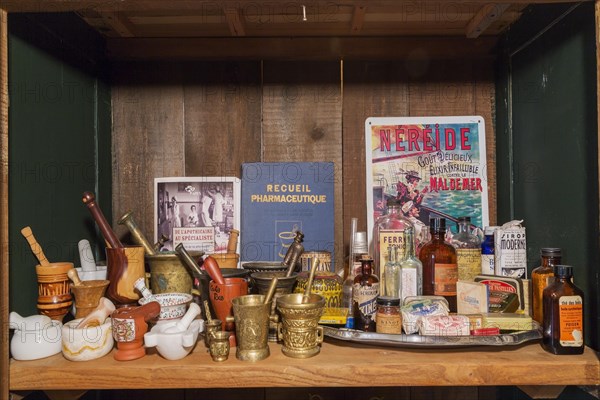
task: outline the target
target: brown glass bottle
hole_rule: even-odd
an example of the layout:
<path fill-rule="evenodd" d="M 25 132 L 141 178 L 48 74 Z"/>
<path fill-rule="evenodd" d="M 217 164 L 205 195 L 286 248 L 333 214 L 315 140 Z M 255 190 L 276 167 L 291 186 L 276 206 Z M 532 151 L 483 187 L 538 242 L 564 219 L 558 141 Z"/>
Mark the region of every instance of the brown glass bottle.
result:
<path fill-rule="evenodd" d="M 542 346 L 545 350 L 554 354 L 582 354 L 584 350 L 583 329 L 583 306 L 584 296 L 583 291 L 573 284 L 572 280 L 573 274 L 573 267 L 565 265 L 555 265 L 554 270 L 555 281 L 543 290 L 543 335 Z"/>
<path fill-rule="evenodd" d="M 554 275 L 554 266 L 560 264 L 561 264 L 561 248 L 541 248 L 541 265 L 532 271 L 531 275 L 533 294 L 532 301 L 533 309 L 532 316 L 534 320 L 541 324 L 543 323 L 543 290 L 552 282 Z"/>
<path fill-rule="evenodd" d="M 373 273 L 373 260 L 370 258 L 363 258 L 361 261 L 361 272 L 354 278 L 353 293 L 354 328 L 360 330 L 372 332 L 376 331 L 375 317 L 377 312 L 377 305 L 376 301 L 379 294 L 379 279 Z"/>
<path fill-rule="evenodd" d="M 422 247 L 419 253 L 419 258 L 423 266 L 423 295 L 440 295 L 446 298 L 451 312 L 456 312 L 457 302 L 456 283 L 458 279 L 457 258 L 455 247 L 445 241 L 446 225 L 444 218 L 431 218 L 430 225 L 431 240 Z"/>

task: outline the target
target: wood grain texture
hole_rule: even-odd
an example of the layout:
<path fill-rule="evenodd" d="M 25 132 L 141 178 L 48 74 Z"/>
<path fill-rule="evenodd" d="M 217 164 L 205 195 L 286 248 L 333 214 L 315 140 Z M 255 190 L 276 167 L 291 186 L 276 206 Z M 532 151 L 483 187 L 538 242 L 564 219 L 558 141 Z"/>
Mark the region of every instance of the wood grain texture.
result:
<path fill-rule="evenodd" d="M 345 248 L 348 248 L 350 236 L 349 228 L 352 217 L 358 217 L 357 231 L 367 231 L 366 196 L 366 175 L 365 132 L 364 125 L 367 117 L 409 116 L 409 73 L 404 62 L 388 62 L 368 61 L 364 62 L 344 61 L 344 68 L 343 144 L 344 202 L 344 211 L 343 220 Z"/>
<path fill-rule="evenodd" d="M 338 229 L 342 216 L 343 193 L 342 188 L 342 118 L 341 71 L 339 62 L 265 62 L 263 74 L 263 120 L 262 161 L 269 162 L 310 161 L 332 161 L 335 167 L 334 185 L 335 239 L 335 264 L 337 270 L 343 267 L 342 231 Z M 305 249 L 308 250 L 325 250 L 323 249 Z"/>
<path fill-rule="evenodd" d="M 600 383 L 600 361 L 592 349 L 586 348 L 583 355 L 558 357 L 546 352 L 536 343 L 515 347 L 455 350 L 416 350 L 323 343 L 320 355 L 307 359 L 295 359 L 284 356 L 279 345 L 270 343 L 271 356 L 252 366 L 231 356 L 225 363 L 214 363 L 201 344 L 186 358 L 176 361 L 165 360 L 156 354 L 125 363 L 116 361 L 111 354 L 99 359 L 75 365 L 60 355 L 33 361 L 10 361 L 10 390 L 83 389 L 223 388 L 294 387 L 364 387 L 366 382 L 372 387 L 401 386 L 474 386 L 501 385 L 596 385 Z"/>
<path fill-rule="evenodd" d="M 184 81 L 183 88 L 185 115 L 185 175 L 190 176 L 232 176 L 241 177 L 240 165 L 244 162 L 256 162 L 261 160 L 261 109 L 262 105 L 261 66 L 260 62 L 226 62 L 204 63 L 197 62 L 184 65 Z"/>
<path fill-rule="evenodd" d="M 181 83 L 180 66 L 173 63 L 130 63 L 126 65 L 118 65 L 114 70 L 112 91 L 113 111 L 113 156 L 114 160 L 113 179 L 113 227 L 119 236 L 126 233 L 127 229 L 115 223 L 127 210 L 133 210 L 135 219 L 143 234 L 148 238 L 154 237 L 153 221 L 154 217 L 153 204 L 154 178 L 166 176 L 184 176 L 184 118 L 183 89 Z"/>
<path fill-rule="evenodd" d="M 8 206 L 9 195 L 8 190 L 8 107 L 8 45 L 7 12 L 0 7 L 0 239 L 0 321 L 3 321 L 0 331 L 0 398 L 8 398 L 9 386 L 9 327 L 7 322 L 9 314 L 9 246 L 8 239 L 9 235 Z"/>
<path fill-rule="evenodd" d="M 232 61 L 249 60 L 331 60 L 350 59 L 361 60 L 446 59 L 468 60 L 492 56 L 497 37 L 486 36 L 475 39 L 468 39 L 461 36 L 407 36 L 389 37 L 330 37 L 327 30 L 322 32 L 324 37 L 289 37 L 289 32 L 282 30 L 277 37 L 219 37 L 207 38 L 201 37 L 175 38 L 171 37 L 139 38 L 107 38 L 107 55 L 111 58 L 121 60 L 158 60 L 162 59 L 183 60 L 228 60 Z M 347 22 L 343 28 L 349 31 Z"/>

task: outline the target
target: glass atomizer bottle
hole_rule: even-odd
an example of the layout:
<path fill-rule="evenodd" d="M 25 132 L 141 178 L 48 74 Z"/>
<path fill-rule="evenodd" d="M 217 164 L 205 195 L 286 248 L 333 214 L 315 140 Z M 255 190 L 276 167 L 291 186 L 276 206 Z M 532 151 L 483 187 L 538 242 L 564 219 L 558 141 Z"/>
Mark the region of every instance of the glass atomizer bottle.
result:
<path fill-rule="evenodd" d="M 543 333 L 542 346 L 545 350 L 554 354 L 582 354 L 584 350 L 583 327 L 583 306 L 584 296 L 583 291 L 572 283 L 573 267 L 565 265 L 555 265 L 554 270 L 555 281 L 543 290 Z"/>
<path fill-rule="evenodd" d="M 532 304 L 533 302 L 533 309 L 532 316 L 534 320 L 541 324 L 543 323 L 543 290 L 550 284 L 551 284 L 554 277 L 554 266 L 562 263 L 562 253 L 560 248 L 541 248 L 541 265 L 533 270 L 531 274 L 533 293 Z"/>
<path fill-rule="evenodd" d="M 451 312 L 457 312 L 457 298 L 456 283 L 458 279 L 458 275 L 456 249 L 450 244 L 445 242 L 446 224 L 444 218 L 431 218 L 430 225 L 431 240 L 422 247 L 420 251 L 419 258 L 423 265 L 423 295 L 440 295 L 446 298 L 449 304 L 449 308 Z"/>
<path fill-rule="evenodd" d="M 373 260 L 369 258 L 363 258 L 361 261 L 361 273 L 356 276 L 354 281 L 353 296 L 354 318 L 354 328 L 360 330 L 373 332 L 377 331 L 375 323 L 377 308 L 376 300 L 379 294 L 379 280 L 376 276 L 372 274 L 372 266 Z"/>
<path fill-rule="evenodd" d="M 471 226 L 471 221 L 470 217 L 459 217 L 457 225 L 458 227 L 458 233 L 452 237 L 452 243 L 456 249 L 457 258 L 458 276 L 459 280 L 473 281 L 474 278 L 481 273 L 481 242 L 479 238 L 470 232 Z"/>

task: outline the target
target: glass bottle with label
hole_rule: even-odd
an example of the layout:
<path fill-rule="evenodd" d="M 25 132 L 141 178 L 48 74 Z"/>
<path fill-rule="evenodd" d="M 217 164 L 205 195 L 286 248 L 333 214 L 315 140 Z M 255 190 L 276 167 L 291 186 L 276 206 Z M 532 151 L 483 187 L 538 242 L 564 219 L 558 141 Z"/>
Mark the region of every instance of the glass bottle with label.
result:
<path fill-rule="evenodd" d="M 361 263 L 361 257 L 368 256 L 367 237 L 366 232 L 356 232 L 353 247 L 353 254 L 350 254 L 348 276 L 343 284 L 342 293 L 342 307 L 347 308 L 348 311 L 345 328 L 354 328 L 353 290 L 354 280 L 356 276 L 360 273 Z"/>
<path fill-rule="evenodd" d="M 477 236 L 471 233 L 471 221 L 470 217 L 460 217 L 457 224 L 458 228 L 458 233 L 452 237 L 452 243 L 456 249 L 458 272 L 458 280 L 472 281 L 477 275 L 481 274 L 481 241 Z"/>
<path fill-rule="evenodd" d="M 385 288 L 385 262 L 387 251 L 389 245 L 397 245 L 399 254 L 404 254 L 403 233 L 406 228 L 413 226 L 409 219 L 404 216 L 401 210 L 400 202 L 395 198 L 390 198 L 387 202 L 387 213 L 376 220 L 374 225 L 373 246 L 373 253 L 375 265 L 375 269 L 373 273 L 379 277 L 381 285 Z"/>
<path fill-rule="evenodd" d="M 360 330 L 373 332 L 377 331 L 375 323 L 377 308 L 376 300 L 379 294 L 379 279 L 372 272 L 372 266 L 373 260 L 369 258 L 363 258 L 361 261 L 361 273 L 356 276 L 354 281 L 353 296 L 354 318 L 354 328 Z"/>
<path fill-rule="evenodd" d="M 400 265 L 398 261 L 398 247 L 393 245 L 388 246 L 387 256 L 384 269 L 384 278 L 385 286 L 382 287 L 382 295 L 389 297 L 399 298 L 401 291 L 401 284 Z"/>
<path fill-rule="evenodd" d="M 450 244 L 445 242 L 446 224 L 444 218 L 432 218 L 430 221 L 430 228 L 431 240 L 422 247 L 419 254 L 419 258 L 423 265 L 423 295 L 439 295 L 445 297 L 449 304 L 449 308 L 451 312 L 456 312 L 457 300 L 456 283 L 458 279 L 458 275 L 456 249 Z"/>
<path fill-rule="evenodd" d="M 489 226 L 485 227 L 484 234 L 484 239 L 481 244 L 481 274 L 494 275 L 495 273 L 495 262 L 494 239 L 494 232 L 499 227 L 495 226 Z"/>
<path fill-rule="evenodd" d="M 531 276 L 533 291 L 533 295 L 532 299 L 533 307 L 532 318 L 536 321 L 541 324 L 543 323 L 543 291 L 552 281 L 554 277 L 554 266 L 562 263 L 562 253 L 560 248 L 541 248 L 541 265 L 533 270 Z"/>
<path fill-rule="evenodd" d="M 554 270 L 555 281 L 543 290 L 543 333 L 542 346 L 545 350 L 554 354 L 582 354 L 584 350 L 583 325 L 583 309 L 584 295 L 582 290 L 573 284 L 572 280 L 573 274 L 573 266 L 555 265 Z"/>
<path fill-rule="evenodd" d="M 409 296 L 417 296 L 422 294 L 423 290 L 423 263 L 416 257 L 415 250 L 415 244 L 414 229 L 411 227 L 407 227 L 404 232 L 404 238 L 405 248 L 404 257 L 399 261 L 400 267 L 400 274 L 401 300 Z"/>

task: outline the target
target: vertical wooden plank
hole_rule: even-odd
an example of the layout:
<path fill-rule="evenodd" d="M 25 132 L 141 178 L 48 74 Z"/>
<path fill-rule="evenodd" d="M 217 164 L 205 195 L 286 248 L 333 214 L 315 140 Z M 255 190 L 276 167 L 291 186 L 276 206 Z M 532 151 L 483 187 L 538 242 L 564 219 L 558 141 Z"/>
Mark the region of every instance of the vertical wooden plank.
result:
<path fill-rule="evenodd" d="M 344 394 L 344 388 L 317 387 L 312 388 L 265 388 L 265 400 L 286 400 L 290 399 L 301 400 L 341 400 L 345 399 Z"/>
<path fill-rule="evenodd" d="M 8 273 L 9 269 L 8 234 L 8 47 L 7 12 L 0 8 L 0 180 L 0 238 L 0 293 L 0 321 L 3 321 L 0 331 L 0 398 L 8 398 L 9 386 L 9 331 L 8 327 L 9 301 Z"/>
<path fill-rule="evenodd" d="M 495 88 L 493 63 L 490 61 L 479 61 L 475 63 L 474 72 L 474 87 L 475 95 L 474 114 L 483 116 L 485 125 L 486 137 L 487 177 L 489 214 L 490 226 L 498 225 L 497 214 L 497 192 L 496 169 L 496 132 L 493 118 L 495 107 Z"/>
<path fill-rule="evenodd" d="M 344 400 L 411 400 L 411 389 L 408 387 L 363 387 L 359 388 L 344 388 L 345 393 Z"/>
<path fill-rule="evenodd" d="M 243 162 L 260 162 L 261 148 L 261 62 L 214 62 L 212 63 L 192 63 L 185 66 L 184 71 L 185 157 L 185 175 L 190 176 L 240 176 L 240 167 Z"/>
<path fill-rule="evenodd" d="M 343 207 L 344 249 L 348 248 L 350 237 L 349 227 L 352 216 L 358 218 L 357 231 L 367 231 L 366 192 L 365 130 L 364 125 L 367 117 L 376 117 L 405 116 L 409 115 L 409 98 L 408 73 L 403 62 L 396 62 L 376 61 L 370 62 L 344 61 L 343 145 L 344 201 Z"/>
<path fill-rule="evenodd" d="M 340 62 L 265 62 L 263 70 L 263 150 L 262 161 L 268 162 L 291 161 L 333 161 L 336 169 L 334 190 L 335 200 L 335 221 L 342 221 L 343 188 L 342 181 L 343 172 L 342 155 L 342 114 L 341 75 Z M 335 266 L 337 270 L 343 267 L 343 256 L 341 223 L 336 222 L 335 231 Z"/>
<path fill-rule="evenodd" d="M 189 389 L 185 391 L 185 400 L 208 399 L 246 400 L 265 400 L 265 389 L 261 388 L 225 388 L 223 389 Z"/>
<path fill-rule="evenodd" d="M 114 67 L 112 96 L 113 100 L 113 154 L 114 160 L 113 181 L 113 226 L 119 235 L 126 232 L 126 228 L 115 224 L 119 217 L 128 210 L 133 210 L 136 221 L 147 238 L 153 238 L 153 179 L 157 176 L 184 176 L 184 118 L 183 89 L 181 84 L 180 67 L 177 63 L 145 63 L 126 63 Z"/>

